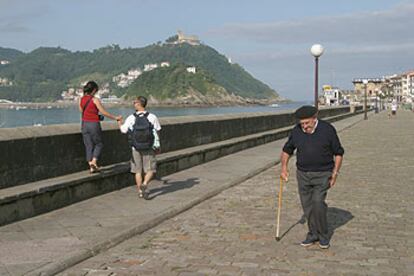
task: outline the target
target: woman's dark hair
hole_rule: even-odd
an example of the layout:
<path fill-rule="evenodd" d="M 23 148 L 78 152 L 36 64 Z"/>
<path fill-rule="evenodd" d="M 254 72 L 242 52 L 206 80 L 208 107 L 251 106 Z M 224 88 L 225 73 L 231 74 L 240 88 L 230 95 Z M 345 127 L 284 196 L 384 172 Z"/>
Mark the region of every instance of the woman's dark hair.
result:
<path fill-rule="evenodd" d="M 137 99 L 140 103 L 142 107 L 143 107 L 145 108 L 147 104 L 147 99 L 143 96 L 138 96 Z"/>
<path fill-rule="evenodd" d="M 93 81 L 89 81 L 83 88 L 83 90 L 84 94 L 88 94 L 88 95 L 92 93 L 94 90 L 98 90 L 99 89 L 97 83 Z"/>

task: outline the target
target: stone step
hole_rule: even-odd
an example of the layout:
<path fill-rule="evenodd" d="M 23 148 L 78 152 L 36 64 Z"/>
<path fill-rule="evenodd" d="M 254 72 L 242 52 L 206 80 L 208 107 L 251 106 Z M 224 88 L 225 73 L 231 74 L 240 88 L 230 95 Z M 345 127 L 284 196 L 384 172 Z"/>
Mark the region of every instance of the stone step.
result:
<path fill-rule="evenodd" d="M 13 187 L 0 190 L 0 226 L 48 212 L 89 198 L 123 188 L 127 186 L 134 185 L 133 175 L 129 173 L 129 162 L 125 162 L 103 167 L 99 174 L 91 174 L 87 171 L 79 172 Z M 157 155 L 158 165 L 157 177 L 168 175 L 239 151 L 287 137 L 292 126 L 287 127 L 241 137 L 234 138 L 219 142 L 193 147 Z M 348 113 L 324 119 L 332 122 L 347 118 L 358 113 Z"/>

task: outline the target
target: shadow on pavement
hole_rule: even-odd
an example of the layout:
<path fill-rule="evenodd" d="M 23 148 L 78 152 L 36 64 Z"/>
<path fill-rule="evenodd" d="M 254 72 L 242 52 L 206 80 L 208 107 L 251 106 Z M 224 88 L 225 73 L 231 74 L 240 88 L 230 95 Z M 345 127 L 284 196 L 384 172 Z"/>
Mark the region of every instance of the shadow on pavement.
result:
<path fill-rule="evenodd" d="M 151 200 L 159 196 L 169 193 L 184 189 L 187 189 L 192 187 L 195 185 L 199 184 L 200 182 L 198 178 L 190 178 L 186 180 L 170 182 L 167 179 L 161 186 L 154 188 L 150 188 L 150 193 L 148 199 L 149 200 Z"/>
<path fill-rule="evenodd" d="M 280 236 L 280 241 L 286 234 L 287 236 L 287 233 L 297 225 L 299 224 L 303 224 L 306 223 L 306 219 L 304 215 L 302 215 L 302 216 L 297 222 L 292 225 Z"/>
<path fill-rule="evenodd" d="M 354 218 L 354 217 L 351 212 L 341 209 L 333 207 L 329 207 L 327 217 L 328 215 L 328 219 L 329 235 L 331 239 L 333 235 L 335 230 L 343 225 L 344 225 Z"/>
<path fill-rule="evenodd" d="M 333 235 L 335 230 L 343 225 L 344 225 L 352 219 L 355 217 L 348 211 L 334 207 L 328 207 L 328 214 L 327 212 L 328 220 L 329 234 L 329 238 L 332 238 Z M 296 225 L 301 224 L 305 224 L 306 222 L 306 218 L 303 214 L 302 217 L 295 223 L 288 228 L 280 237 L 281 240 L 285 235 L 287 235 L 289 231 L 293 229 Z"/>

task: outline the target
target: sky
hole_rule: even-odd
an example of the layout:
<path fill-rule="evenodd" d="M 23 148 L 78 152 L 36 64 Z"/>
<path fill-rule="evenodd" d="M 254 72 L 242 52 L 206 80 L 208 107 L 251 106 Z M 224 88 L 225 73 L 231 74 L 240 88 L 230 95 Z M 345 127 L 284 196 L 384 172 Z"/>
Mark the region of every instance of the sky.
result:
<path fill-rule="evenodd" d="M 313 0 L 207 0 L 67 0 L 0 0 L 0 47 L 12 48 L 27 52 L 43 46 L 64 48 L 73 51 L 88 51 L 116 43 L 122 47 L 142 47 L 158 41 L 163 41 L 180 30 L 189 35 L 197 35 L 203 43 L 213 47 L 285 97 L 294 100 L 312 100 L 314 85 L 314 59 L 309 50 L 313 44 L 322 44 L 325 50 L 319 61 L 319 85 L 328 84 L 344 89 L 352 89 L 352 78 L 378 77 L 414 70 L 414 0 Z"/>

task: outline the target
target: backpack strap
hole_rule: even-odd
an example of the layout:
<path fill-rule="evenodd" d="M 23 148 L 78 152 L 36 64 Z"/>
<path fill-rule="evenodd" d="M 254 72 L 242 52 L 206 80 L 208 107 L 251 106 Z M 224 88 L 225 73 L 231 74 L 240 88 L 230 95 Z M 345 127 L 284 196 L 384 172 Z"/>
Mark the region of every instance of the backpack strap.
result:
<path fill-rule="evenodd" d="M 135 111 L 133 114 L 136 118 L 138 117 L 142 117 L 143 116 L 147 118 L 149 114 L 149 112 L 147 111 L 143 112 L 145 113 L 141 113 L 137 114 Z"/>

